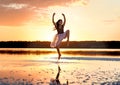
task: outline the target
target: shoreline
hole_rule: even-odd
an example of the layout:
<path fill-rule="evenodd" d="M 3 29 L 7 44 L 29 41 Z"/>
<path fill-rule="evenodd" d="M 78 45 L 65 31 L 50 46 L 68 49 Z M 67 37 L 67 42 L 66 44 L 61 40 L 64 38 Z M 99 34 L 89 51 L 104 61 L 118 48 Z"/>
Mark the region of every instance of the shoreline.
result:
<path fill-rule="evenodd" d="M 99 49 L 97 48 L 102 49 L 106 49 L 106 48 L 110 49 L 114 48 L 112 49 L 120 49 L 120 41 L 70 41 L 69 45 L 69 48 L 88 48 L 89 49 L 90 47 L 90 49 L 94 48 Z M 48 41 L 0 41 L 0 48 L 50 48 L 50 43 L 52 42 Z M 68 48 L 68 47 L 66 47 L 66 43 L 64 40 L 61 44 L 61 48 L 67 48 Z"/>
<path fill-rule="evenodd" d="M 87 51 L 83 50 L 76 50 L 78 51 L 72 50 L 67 50 L 65 51 L 66 50 L 60 52 L 64 54 L 69 54 L 82 55 L 101 55 L 114 56 L 120 56 L 120 50 L 113 51 L 109 51 L 107 50 L 108 51 L 102 50 L 104 51 L 100 50 L 93 51 L 91 50 L 85 50 Z M 4 49 L 1 50 L 0 48 L 0 54 L 27 54 L 25 55 L 31 54 L 35 55 L 46 54 L 56 53 L 56 51 L 54 50 L 46 50 L 42 51 L 38 49 L 39 50 L 23 50 L 25 49 L 21 50 L 12 50 L 8 49 L 7 51 L 7 49 L 3 50 Z"/>

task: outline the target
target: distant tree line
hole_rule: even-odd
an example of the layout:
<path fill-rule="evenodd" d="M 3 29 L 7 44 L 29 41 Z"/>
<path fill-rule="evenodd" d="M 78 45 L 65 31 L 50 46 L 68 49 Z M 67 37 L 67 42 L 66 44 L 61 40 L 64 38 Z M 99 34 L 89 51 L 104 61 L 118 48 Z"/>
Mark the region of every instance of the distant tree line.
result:
<path fill-rule="evenodd" d="M 72 41 L 71 40 L 70 45 L 69 47 L 66 46 L 66 42 L 62 42 L 61 45 L 62 48 L 114 48 L 112 49 L 116 48 L 114 49 L 120 48 L 120 41 Z M 50 48 L 50 42 L 46 41 L 0 41 L 0 48 Z"/>

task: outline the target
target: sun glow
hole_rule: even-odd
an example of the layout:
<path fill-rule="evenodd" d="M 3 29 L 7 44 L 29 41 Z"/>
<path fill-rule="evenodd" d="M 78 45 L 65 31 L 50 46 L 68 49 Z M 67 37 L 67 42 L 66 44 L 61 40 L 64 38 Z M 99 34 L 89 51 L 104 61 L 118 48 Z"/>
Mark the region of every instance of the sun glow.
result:
<path fill-rule="evenodd" d="M 110 0 L 110 3 L 104 0 L 94 0 L 96 1 L 90 0 L 73 0 L 70 2 L 68 2 L 65 0 L 65 3 L 64 3 L 60 1 L 61 4 L 55 1 L 54 5 L 53 3 L 49 4 L 49 6 L 45 6 L 41 4 L 40 7 L 34 6 L 38 4 L 36 4 L 29 6 L 29 4 L 20 2 L 22 3 L 21 4 L 17 3 L 5 4 L 1 4 L 0 7 L 1 14 L 0 19 L 0 35 L 1 33 L 0 40 L 3 41 L 20 41 L 18 40 L 27 41 L 37 41 L 35 40 L 44 41 L 51 41 L 53 37 L 57 32 L 52 30 L 55 28 L 52 22 L 52 15 L 55 11 L 56 14 L 55 17 L 55 21 L 57 21 L 59 19 L 63 19 L 63 16 L 60 14 L 64 13 L 66 17 L 66 24 L 64 29 L 66 30 L 69 29 L 70 31 L 70 40 L 72 41 L 91 40 L 96 40 L 100 41 L 109 40 L 118 40 L 120 39 L 119 35 L 120 33 L 119 29 L 120 27 L 119 23 L 120 19 L 119 17 L 120 13 L 118 9 L 120 5 L 119 6 L 120 1 L 118 0 Z M 46 3 L 44 2 L 40 0 L 40 2 Z M 111 5 L 112 3 L 112 7 Z M 102 12 L 102 16 L 101 14 Z M 12 23 L 11 21 L 12 19 Z"/>

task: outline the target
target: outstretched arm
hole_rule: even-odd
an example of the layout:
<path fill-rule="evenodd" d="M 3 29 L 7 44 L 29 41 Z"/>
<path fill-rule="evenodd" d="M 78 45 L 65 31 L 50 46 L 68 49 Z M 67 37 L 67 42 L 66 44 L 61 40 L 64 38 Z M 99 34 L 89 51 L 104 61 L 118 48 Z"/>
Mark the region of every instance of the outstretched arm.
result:
<path fill-rule="evenodd" d="M 64 20 L 63 26 L 64 26 L 66 22 L 66 18 L 64 14 L 62 13 Z"/>
<path fill-rule="evenodd" d="M 55 22 L 54 19 L 55 13 L 54 12 L 52 18 L 52 22 L 55 26 Z"/>

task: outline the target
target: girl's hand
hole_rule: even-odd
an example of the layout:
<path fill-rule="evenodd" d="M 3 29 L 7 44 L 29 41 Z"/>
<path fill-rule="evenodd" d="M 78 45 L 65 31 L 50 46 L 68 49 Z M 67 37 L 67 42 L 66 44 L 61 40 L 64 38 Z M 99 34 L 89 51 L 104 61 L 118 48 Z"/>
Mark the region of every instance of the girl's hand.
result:
<path fill-rule="evenodd" d="M 55 14 L 56 13 L 53 13 L 53 17 Z"/>
<path fill-rule="evenodd" d="M 65 16 L 63 13 L 61 14 L 64 16 Z"/>

